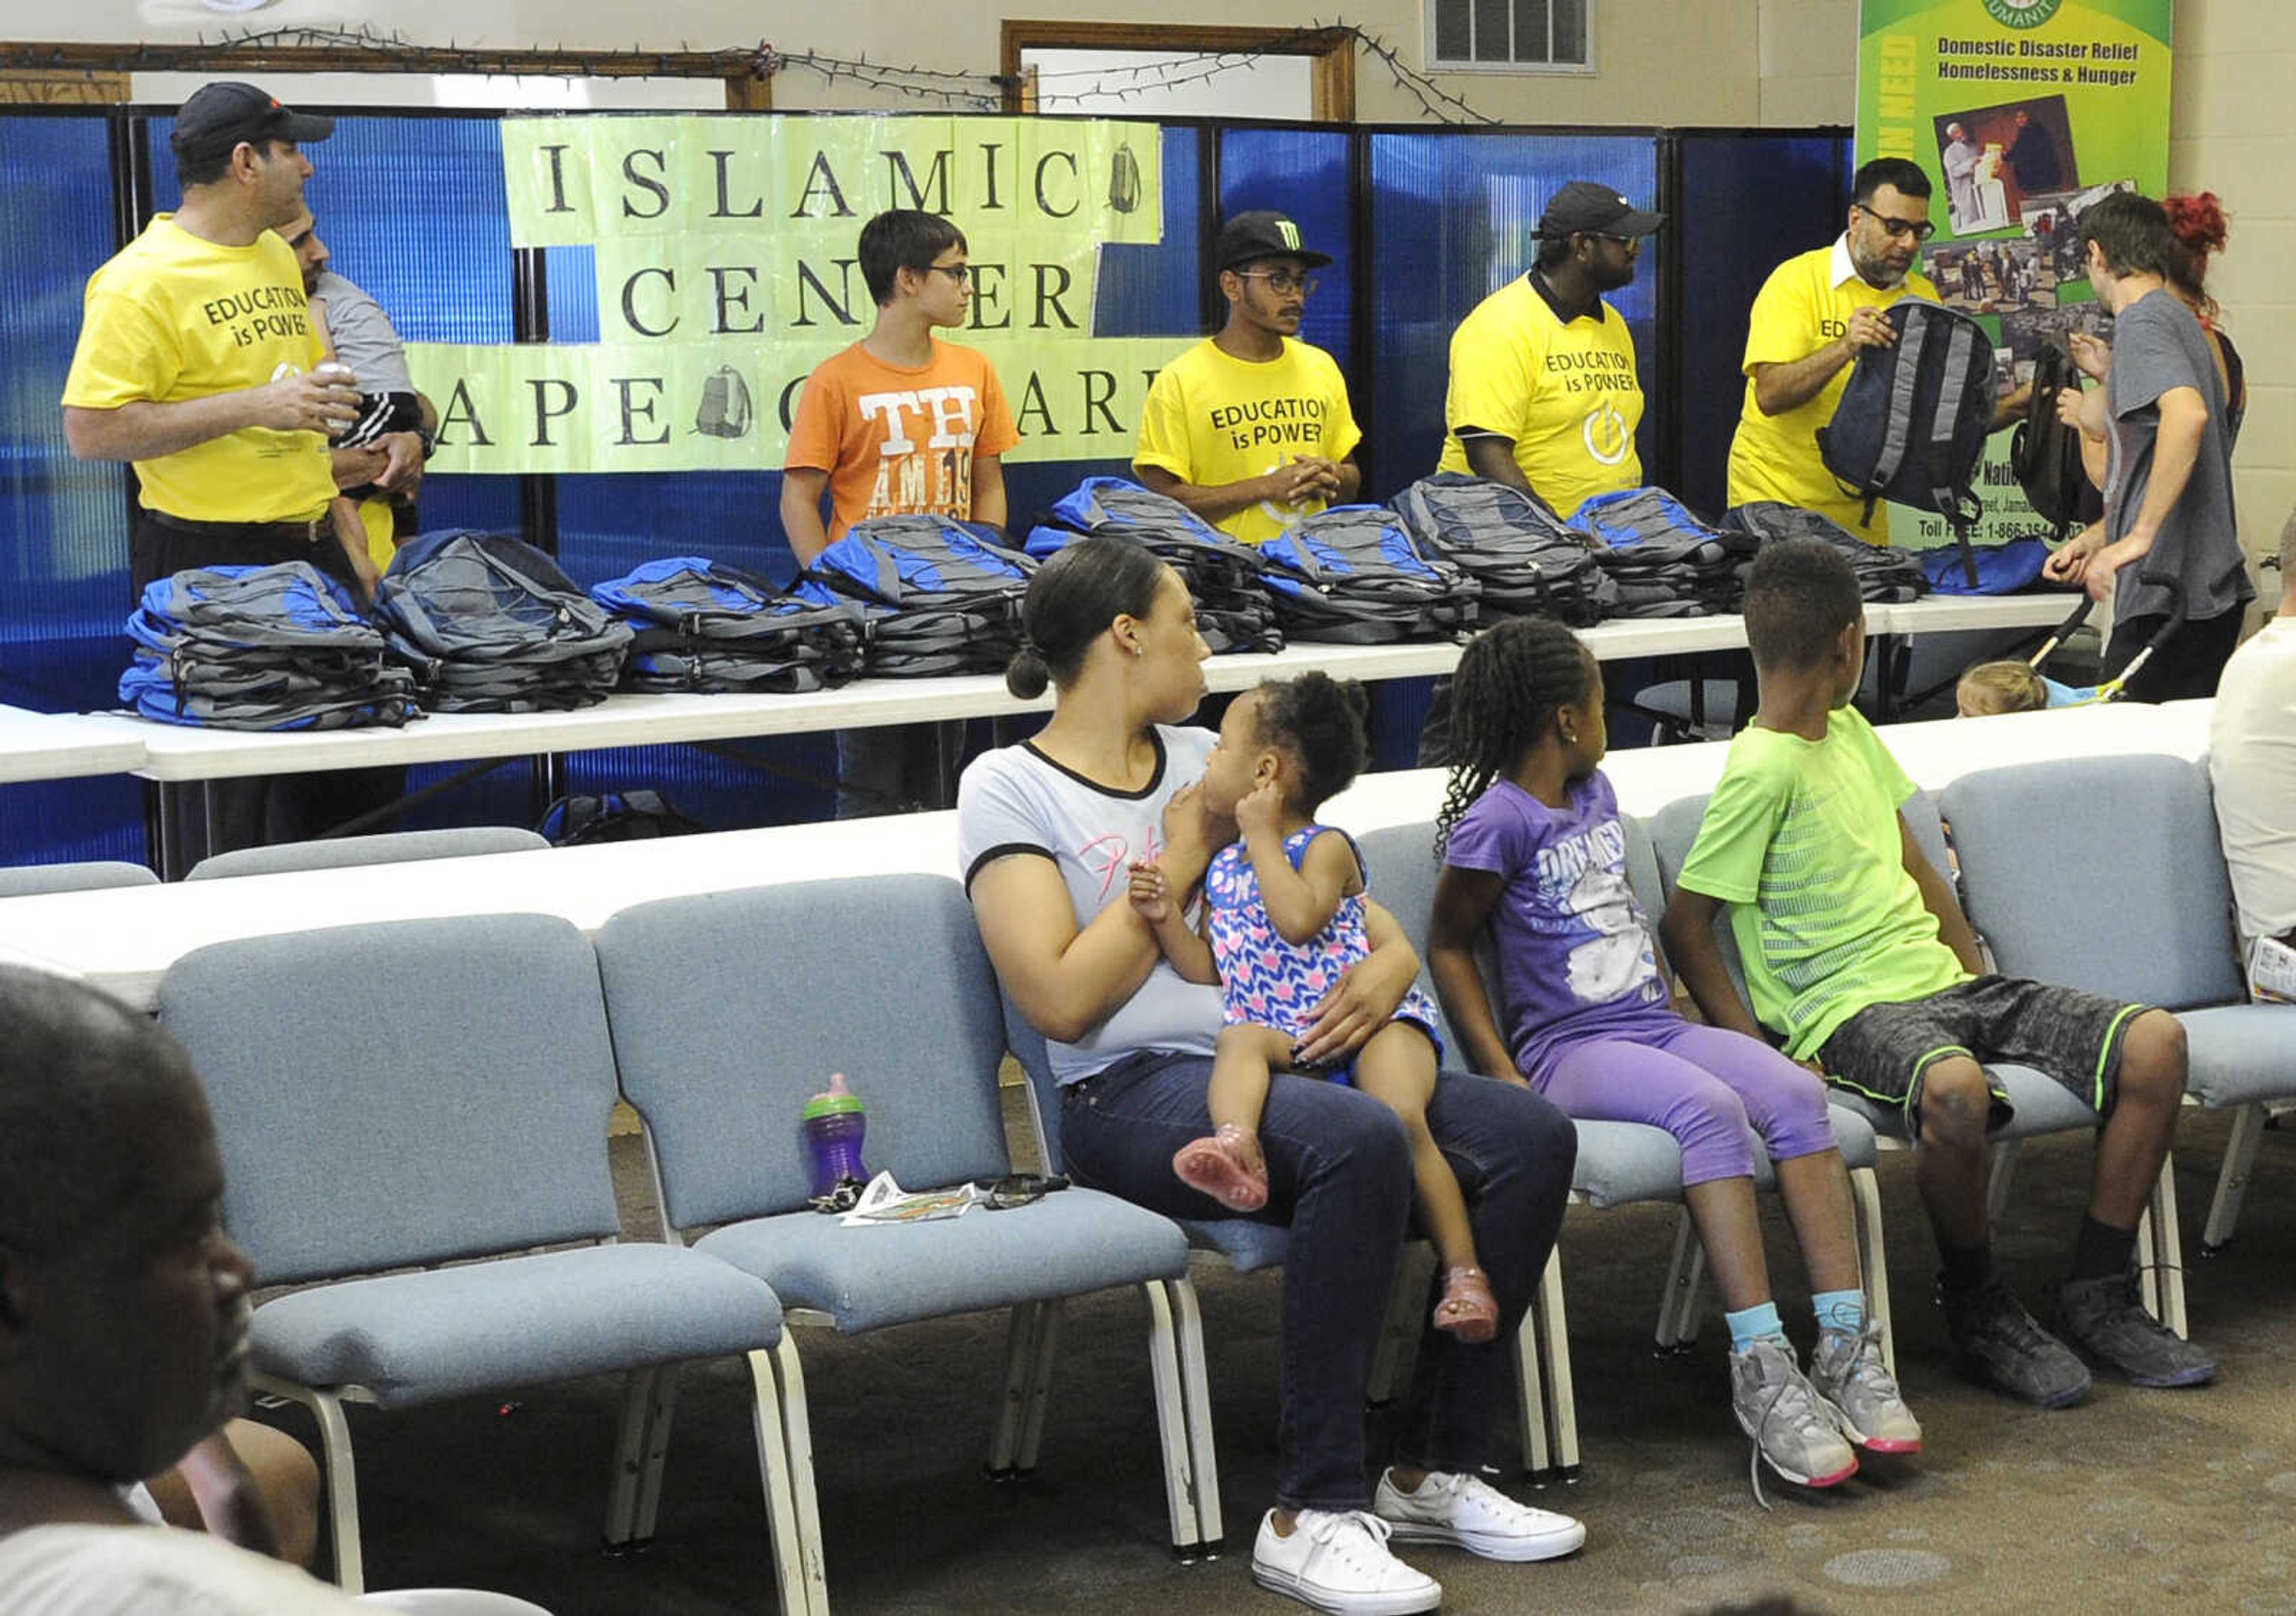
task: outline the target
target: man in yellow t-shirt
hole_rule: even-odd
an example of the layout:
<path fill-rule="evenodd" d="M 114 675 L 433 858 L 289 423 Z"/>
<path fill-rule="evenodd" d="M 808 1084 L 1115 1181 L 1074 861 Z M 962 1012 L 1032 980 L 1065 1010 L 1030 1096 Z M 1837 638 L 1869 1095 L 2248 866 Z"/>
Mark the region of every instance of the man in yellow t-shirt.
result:
<path fill-rule="evenodd" d="M 333 120 L 294 112 L 251 85 L 225 82 L 202 86 L 181 108 L 171 139 L 184 195 L 178 212 L 160 215 L 88 282 L 82 329 L 62 399 L 68 445 L 81 458 L 133 462 L 142 489 L 130 558 L 135 588 L 190 566 L 308 560 L 368 589 L 374 577 L 352 507 L 336 498 L 326 435 L 357 417 L 357 380 L 348 370 L 321 371 L 324 350 L 309 318 L 297 257 L 275 230 L 299 217 L 311 163 L 298 145 L 327 138 Z"/>
<path fill-rule="evenodd" d="M 1258 545 L 1332 504 L 1352 500 L 1360 487 L 1360 470 L 1351 458 L 1362 435 L 1352 415 L 1343 378 L 1329 354 L 1296 338 L 1316 270 L 1332 263 L 1329 256 L 1303 249 L 1295 222 L 1278 212 L 1254 209 L 1228 219 L 1216 242 L 1215 260 L 1229 314 L 1222 329 L 1162 368 L 1152 383 L 1144 410 L 1134 472 L 1145 487 L 1179 500 L 1207 521 L 1246 544 Z"/>
<path fill-rule="evenodd" d="M 1904 159 L 1884 157 L 1857 170 L 1845 234 L 1831 245 L 1789 258 L 1771 274 L 1754 301 L 1742 370 L 1747 378 L 1742 411 L 1728 460 L 1728 502 L 1733 506 L 1757 501 L 1777 501 L 1818 513 L 1877 546 L 1889 543 L 1887 503 L 1876 502 L 1871 524 L 1866 522 L 1864 496 L 1847 494 L 1822 460 L 1815 434 L 1831 422 L 1858 352 L 1894 342 L 1894 332 L 1882 312 L 1907 295 L 1938 301 L 1935 285 L 1911 268 L 1920 247 L 1935 231 L 1928 215 L 1932 186 L 1920 167 Z"/>
<path fill-rule="evenodd" d="M 1612 188 L 1592 181 L 1572 181 L 1549 200 L 1535 232 L 1539 246 L 1531 271 L 1486 297 L 1457 327 L 1451 340 L 1446 442 L 1439 470 L 1480 476 L 1529 491 L 1565 518 L 1590 496 L 1639 487 L 1643 477 L 1634 439 L 1644 407 L 1632 339 L 1624 318 L 1602 296 L 1632 282 L 1643 240 L 1660 227 L 1663 215 L 1636 209 Z"/>

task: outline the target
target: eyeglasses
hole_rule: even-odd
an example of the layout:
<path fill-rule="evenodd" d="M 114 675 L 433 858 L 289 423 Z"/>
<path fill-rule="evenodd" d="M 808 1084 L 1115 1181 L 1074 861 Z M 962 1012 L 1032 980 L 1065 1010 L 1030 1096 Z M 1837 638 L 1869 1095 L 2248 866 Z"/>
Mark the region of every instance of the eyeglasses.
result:
<path fill-rule="evenodd" d="M 1925 242 L 1934 235 L 1936 227 L 1932 222 L 1901 219 L 1879 213 L 1858 203 L 1859 210 L 1880 224 L 1891 240 L 1911 239 L 1917 243 Z"/>
<path fill-rule="evenodd" d="M 1288 295 L 1292 293 L 1313 294 L 1320 285 L 1319 277 L 1312 275 L 1301 275 L 1288 271 L 1263 271 L 1244 270 L 1234 272 L 1241 278 L 1263 280 L 1270 290 L 1279 294 Z"/>
<path fill-rule="evenodd" d="M 938 273 L 947 275 L 953 282 L 961 286 L 968 283 L 972 276 L 971 266 L 963 264 L 950 266 L 933 264 L 924 267 L 928 272 Z"/>
<path fill-rule="evenodd" d="M 1604 232 L 1579 232 L 1591 239 L 1613 242 L 1628 248 L 1631 251 L 1639 250 L 1644 238 L 1640 236 L 1630 236 Z"/>

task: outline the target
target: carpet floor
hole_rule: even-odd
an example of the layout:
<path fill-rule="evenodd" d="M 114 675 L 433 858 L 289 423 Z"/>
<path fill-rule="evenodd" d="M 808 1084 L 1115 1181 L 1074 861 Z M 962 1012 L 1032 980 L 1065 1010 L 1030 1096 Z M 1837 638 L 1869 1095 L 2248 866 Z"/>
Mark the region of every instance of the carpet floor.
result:
<path fill-rule="evenodd" d="M 1440 1549 L 1410 1556 L 1446 1585 L 1446 1611 L 1676 1612 L 1769 1595 L 1833 1612 L 2185 1611 L 2296 1614 L 2296 1128 L 2267 1131 L 2237 1238 L 2219 1256 L 2200 1257 L 2197 1240 L 2227 1129 L 2225 1118 L 2187 1112 L 2177 1149 L 2193 1335 L 2219 1357 L 2220 1380 L 2204 1390 L 2148 1393 L 2105 1379 L 2079 1408 L 2034 1412 L 1959 1382 L 1945 1364 L 1931 1248 L 1906 1155 L 1882 1161 L 1900 1378 L 1927 1440 L 1918 1458 L 1879 1462 L 1824 1494 L 1771 1483 L 1767 1511 L 1748 1487 L 1746 1447 L 1729 1415 L 1723 1330 L 1711 1312 L 1693 1350 L 1656 1357 L 1650 1338 L 1675 1217 L 1669 1208 L 1572 1212 L 1562 1238 L 1584 1472 L 1575 1485 L 1521 1488 L 1510 1411 L 1503 1485 L 1587 1522 L 1587 1548 L 1562 1563 L 1509 1568 Z M 1069 1306 L 1039 1469 L 1002 1484 L 980 1474 L 1002 1372 L 1004 1319 L 982 1315 L 849 1339 L 802 1331 L 831 1598 L 849 1612 L 1298 1612 L 1250 1582 L 1250 1540 L 1273 1488 L 1276 1403 L 1276 1280 L 1199 1267 L 1229 1548 L 1220 1558 L 1178 1564 L 1168 1545 L 1140 1298 L 1109 1292 Z M 619 1382 L 583 1382 L 504 1402 L 460 1402 L 390 1415 L 354 1410 L 369 1585 L 485 1587 L 522 1595 L 562 1616 L 719 1616 L 775 1608 L 744 1373 L 716 1363 L 685 1374 L 656 1538 L 645 1553 L 608 1559 L 597 1548 Z M 2044 1319 L 2086 1195 L 2089 1141 L 2059 1137 L 2027 1146 L 1997 1243 L 2002 1267 Z M 1792 1333 L 1808 1343 L 1808 1286 L 1774 1204 L 1764 1211 L 1777 1292 Z M 615 1149 L 631 1226 L 652 1226 L 635 1140 Z M 315 1442 L 299 1412 L 279 1407 L 263 1415 Z M 1373 1410 L 1374 1452 L 1380 1452 L 1388 1415 Z"/>

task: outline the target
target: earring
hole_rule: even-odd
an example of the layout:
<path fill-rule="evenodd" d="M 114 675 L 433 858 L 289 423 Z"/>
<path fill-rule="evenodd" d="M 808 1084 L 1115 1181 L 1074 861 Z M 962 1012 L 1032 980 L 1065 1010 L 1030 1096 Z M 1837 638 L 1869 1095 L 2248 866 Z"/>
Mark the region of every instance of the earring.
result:
<path fill-rule="evenodd" d="M 1144 654 L 1144 647 L 1141 643 L 1135 641 L 1131 647 L 1133 654 L 1136 657 Z"/>

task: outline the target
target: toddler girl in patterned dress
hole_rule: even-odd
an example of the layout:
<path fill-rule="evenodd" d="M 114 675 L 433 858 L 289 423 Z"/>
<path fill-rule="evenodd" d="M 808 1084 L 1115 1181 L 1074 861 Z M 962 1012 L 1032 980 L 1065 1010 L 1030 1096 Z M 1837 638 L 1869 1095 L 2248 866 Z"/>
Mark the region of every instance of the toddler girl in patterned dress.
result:
<path fill-rule="evenodd" d="M 1222 987 L 1225 1027 L 1218 1041 L 1207 1102 L 1215 1132 L 1181 1148 L 1173 1167 L 1183 1181 L 1235 1210 L 1256 1210 L 1268 1198 L 1267 1173 L 1256 1131 L 1275 1072 L 1356 1085 L 1403 1119 L 1412 1146 L 1418 1206 L 1446 1275 L 1433 1324 L 1470 1343 L 1490 1339 L 1498 1308 L 1477 1260 L 1462 1191 L 1430 1134 L 1424 1112 L 1437 1081 L 1436 1006 L 1414 987 L 1390 1021 L 1364 1044 L 1349 1067 L 1327 1071 L 1300 1061 L 1300 1039 L 1346 971 L 1370 954 L 1368 925 L 1394 926 L 1391 916 L 1368 907 L 1361 855 L 1346 833 L 1314 821 L 1316 809 L 1352 781 L 1365 761 L 1365 696 L 1358 685 L 1314 672 L 1248 691 L 1230 706 L 1200 786 L 1210 810 L 1235 817 L 1241 838 L 1216 856 L 1204 881 L 1201 932 L 1192 928 L 1152 863 L 1131 866 L 1131 898 L 1182 977 Z"/>

